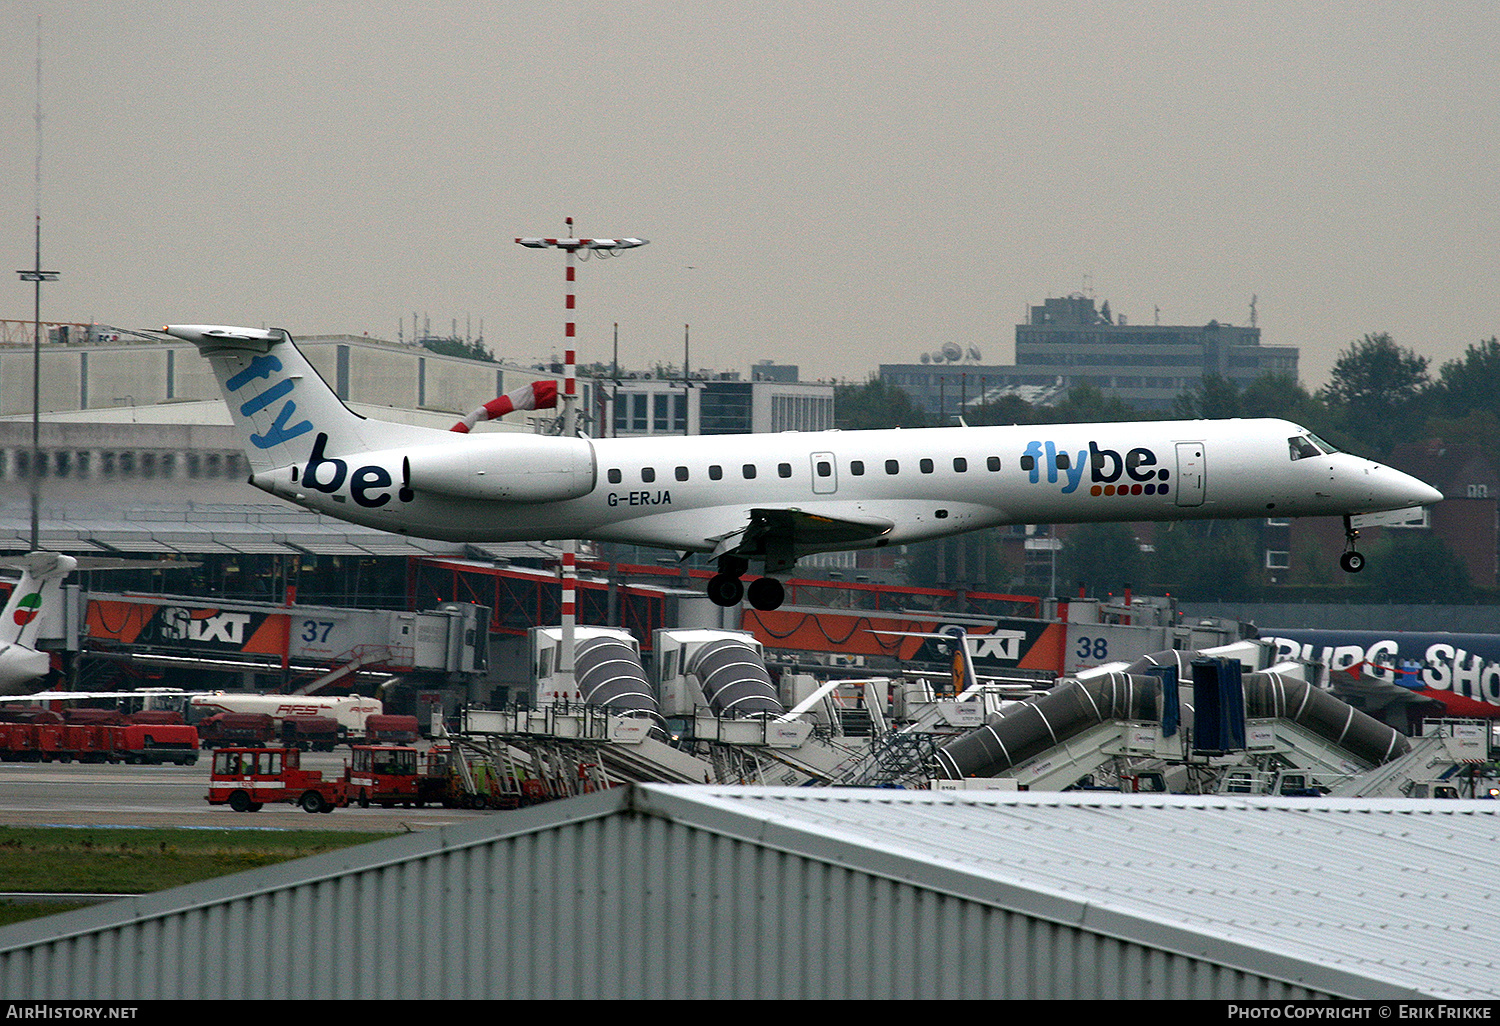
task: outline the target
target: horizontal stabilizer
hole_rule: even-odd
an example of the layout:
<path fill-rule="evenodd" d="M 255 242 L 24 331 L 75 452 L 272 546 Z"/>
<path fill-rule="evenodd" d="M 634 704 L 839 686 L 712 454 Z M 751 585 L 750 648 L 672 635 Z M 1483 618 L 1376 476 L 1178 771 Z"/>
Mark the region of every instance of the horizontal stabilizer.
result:
<path fill-rule="evenodd" d="M 168 325 L 162 329 L 164 333 L 192 343 L 206 354 L 219 350 L 230 349 L 247 350 L 264 353 L 273 345 L 288 340 L 288 334 L 282 329 L 258 329 L 230 326 L 208 325 Z"/>

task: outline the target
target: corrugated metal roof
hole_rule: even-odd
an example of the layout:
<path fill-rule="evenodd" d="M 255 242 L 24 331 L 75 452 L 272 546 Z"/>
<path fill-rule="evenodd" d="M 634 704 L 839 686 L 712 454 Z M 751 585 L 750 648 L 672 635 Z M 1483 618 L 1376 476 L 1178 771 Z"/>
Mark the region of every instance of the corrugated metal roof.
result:
<path fill-rule="evenodd" d="M 1494 877 L 1500 809 L 1495 803 L 853 790 L 638 785 L 522 810 L 0 929 L 0 991 L 11 997 L 893 997 L 1494 998 L 1500 995 L 1500 918 L 1486 882 Z M 213 951 L 214 959 L 182 958 L 182 951 Z"/>
<path fill-rule="evenodd" d="M 1500 876 L 1500 803 L 1484 801 L 1344 800 L 1122 795 L 1086 792 L 1038 793 L 851 792 L 825 789 L 695 789 L 681 797 L 731 815 L 795 826 L 858 849 L 887 851 L 920 865 L 945 866 L 1025 893 L 1040 915 L 1054 897 L 1076 901 L 1085 915 L 1106 911 L 1135 924 L 1132 939 L 1150 944 L 1191 934 L 1243 944 L 1260 952 L 1339 970 L 1439 997 L 1500 998 L 1500 901 L 1489 883 Z"/>

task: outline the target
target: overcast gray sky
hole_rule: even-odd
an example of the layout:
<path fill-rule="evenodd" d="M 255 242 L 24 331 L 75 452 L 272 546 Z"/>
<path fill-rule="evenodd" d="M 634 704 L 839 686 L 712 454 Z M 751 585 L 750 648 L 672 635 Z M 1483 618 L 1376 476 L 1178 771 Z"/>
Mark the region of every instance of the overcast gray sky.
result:
<path fill-rule="evenodd" d="M 562 350 L 564 258 L 515 246 L 516 235 L 560 235 L 570 214 L 582 235 L 648 237 L 650 247 L 578 269 L 580 360 L 609 359 L 610 323 L 619 321 L 625 361 L 680 361 L 683 324 L 691 324 L 694 365 L 738 370 L 761 358 L 801 364 L 804 375 L 863 379 L 881 361 L 913 360 L 949 340 L 981 348 L 988 362 L 1008 362 L 1026 306 L 1085 289 L 1134 323 L 1247 323 L 1254 294 L 1264 343 L 1301 346 L 1303 383 L 1316 389 L 1341 348 L 1367 332 L 1387 331 L 1437 365 L 1500 330 L 1500 5 L 1489 2 L 812 2 L 188 2 L 3 2 L 3 245 L 12 269 L 32 266 L 36 17 L 43 18 L 43 263 L 63 276 L 44 290 L 43 318 L 145 327 L 177 322 L 272 324 L 303 334 L 351 332 L 390 338 L 417 312 L 442 333 L 471 319 L 497 354 L 522 361 Z M 14 280 L 2 317 L 30 319 L 31 287 Z"/>

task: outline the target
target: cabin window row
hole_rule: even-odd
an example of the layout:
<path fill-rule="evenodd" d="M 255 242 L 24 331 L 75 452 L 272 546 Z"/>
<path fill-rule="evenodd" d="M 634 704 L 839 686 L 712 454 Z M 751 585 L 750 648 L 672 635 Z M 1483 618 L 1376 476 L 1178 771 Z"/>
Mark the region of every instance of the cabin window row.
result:
<path fill-rule="evenodd" d="M 964 457 L 952 457 L 952 470 L 957 473 L 966 473 L 969 469 L 969 460 Z M 918 471 L 923 474 L 933 474 L 936 469 L 935 461 L 930 458 L 923 458 L 918 461 Z M 889 459 L 884 461 L 883 467 L 885 474 L 893 476 L 899 474 L 901 469 L 899 460 Z M 867 471 L 865 461 L 855 460 L 850 463 L 850 475 L 855 476 L 864 476 Z M 985 463 L 986 469 L 993 472 L 1001 469 L 1001 461 L 999 456 L 987 456 Z"/>
<path fill-rule="evenodd" d="M 832 462 L 820 459 L 813 468 L 820 479 L 833 476 Z M 739 469 L 743 480 L 756 480 L 759 475 L 759 466 L 755 464 L 743 464 Z M 883 472 L 890 477 L 901 473 L 901 460 L 891 459 L 883 461 Z M 868 471 L 864 460 L 851 460 L 849 466 L 850 476 L 864 476 Z M 932 458 L 921 458 L 916 466 L 921 474 L 933 474 L 937 467 Z M 648 467 L 640 469 L 640 482 L 648 484 L 656 482 L 658 477 L 656 468 Z M 677 465 L 672 472 L 672 478 L 679 482 L 689 481 L 691 476 L 689 467 Z M 792 463 L 781 462 L 774 467 L 778 478 L 788 479 L 793 476 Z M 966 473 L 969 469 L 969 460 L 964 457 L 952 457 L 952 470 L 957 473 Z M 717 481 L 724 479 L 724 467 L 720 465 L 708 465 L 707 472 L 708 480 Z M 612 486 L 623 483 L 623 471 L 617 468 L 607 470 L 607 480 Z M 994 473 L 1002 468 L 1000 457 L 991 455 L 985 458 L 985 468 Z"/>

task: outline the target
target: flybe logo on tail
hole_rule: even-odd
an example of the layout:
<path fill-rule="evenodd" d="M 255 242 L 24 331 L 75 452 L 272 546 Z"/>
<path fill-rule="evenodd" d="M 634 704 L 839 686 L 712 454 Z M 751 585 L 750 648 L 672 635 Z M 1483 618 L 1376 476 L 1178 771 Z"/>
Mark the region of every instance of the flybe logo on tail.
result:
<path fill-rule="evenodd" d="M 272 423 L 263 434 L 251 433 L 250 440 L 257 448 L 268 449 L 311 431 L 314 425 L 308 420 L 292 421 L 296 414 L 296 402 L 289 397 L 295 388 L 295 381 L 283 377 L 262 390 L 239 406 L 239 413 L 248 418 L 284 399 L 283 405 L 275 411 Z M 277 356 L 259 355 L 251 359 L 246 367 L 225 382 L 225 388 L 232 395 L 256 380 L 267 379 L 284 368 Z"/>
<path fill-rule="evenodd" d="M 1170 472 L 1167 468 L 1158 466 L 1158 458 L 1152 450 L 1142 447 L 1131 448 L 1122 456 L 1118 451 L 1100 447 L 1092 440 L 1087 448 L 1073 452 L 1062 450 L 1052 441 L 1030 441 L 1020 460 L 1021 469 L 1028 472 L 1030 484 L 1041 484 L 1044 475 L 1048 484 L 1062 484 L 1061 493 L 1068 494 L 1075 492 L 1088 479 L 1090 495 L 1164 495 L 1168 493 Z"/>

